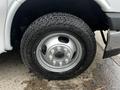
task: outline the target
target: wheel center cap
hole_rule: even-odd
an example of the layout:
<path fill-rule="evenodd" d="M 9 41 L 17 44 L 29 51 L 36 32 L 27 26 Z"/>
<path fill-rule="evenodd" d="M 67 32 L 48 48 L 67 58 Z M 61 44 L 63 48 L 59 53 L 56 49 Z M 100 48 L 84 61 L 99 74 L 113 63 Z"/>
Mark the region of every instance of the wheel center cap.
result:
<path fill-rule="evenodd" d="M 59 51 L 60 52 L 55 53 L 55 57 L 59 59 L 64 58 L 65 54 L 63 52 Z"/>

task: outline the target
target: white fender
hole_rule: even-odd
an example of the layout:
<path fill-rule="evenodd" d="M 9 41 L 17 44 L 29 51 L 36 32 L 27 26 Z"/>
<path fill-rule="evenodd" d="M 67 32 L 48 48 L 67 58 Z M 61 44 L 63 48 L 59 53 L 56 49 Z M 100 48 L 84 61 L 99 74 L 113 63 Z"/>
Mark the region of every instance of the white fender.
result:
<path fill-rule="evenodd" d="M 4 27 L 6 18 L 7 8 L 7 0 L 0 0 L 1 4 L 0 2 L 0 53 L 1 53 L 5 52 L 5 48 L 4 50 L 5 47 L 4 42 L 5 41 L 4 36 Z"/>
<path fill-rule="evenodd" d="M 106 12 L 111 11 L 111 8 L 109 2 L 106 0 L 94 0 L 101 6 L 102 10 Z"/>
<path fill-rule="evenodd" d="M 5 50 L 12 50 L 11 41 L 10 34 L 11 36 L 11 30 L 12 22 L 16 12 L 17 12 L 18 8 L 27 0 L 18 0 L 14 1 L 9 10 L 7 16 L 5 26 Z"/>

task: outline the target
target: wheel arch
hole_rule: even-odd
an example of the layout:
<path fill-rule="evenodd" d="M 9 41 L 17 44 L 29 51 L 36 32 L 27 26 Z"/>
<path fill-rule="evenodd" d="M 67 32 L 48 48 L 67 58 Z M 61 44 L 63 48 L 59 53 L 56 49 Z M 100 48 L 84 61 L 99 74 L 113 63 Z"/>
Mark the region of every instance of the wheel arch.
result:
<path fill-rule="evenodd" d="M 20 28 L 21 26 L 23 30 L 21 31 L 25 32 L 24 31 L 32 21 L 33 21 L 39 17 L 45 14 L 53 12 L 63 12 L 72 14 L 77 16 L 84 20 L 92 29 L 93 31 L 95 30 L 102 29 L 100 30 L 106 29 L 108 28 L 107 21 L 107 17 L 104 13 L 100 6 L 93 0 L 74 0 L 61 0 L 56 2 L 56 0 L 51 1 L 49 0 L 19 0 L 14 2 L 8 13 L 5 28 L 5 46 L 6 50 L 12 50 L 12 46 L 14 46 L 14 40 L 12 39 L 17 38 L 13 36 L 19 36 L 17 35 L 13 35 L 12 37 L 13 32 L 19 34 Z M 21 38 L 23 33 L 21 33 L 21 36 L 17 39 L 20 39 Z M 26 25 L 25 27 L 23 26 Z M 79 4 L 80 2 L 80 6 Z M 13 45 L 12 43 L 13 41 Z M 26 20 L 27 19 L 29 20 Z M 24 22 L 25 21 L 27 22 Z"/>
<path fill-rule="evenodd" d="M 14 17 L 17 11 L 20 7 L 26 0 L 17 0 L 19 1 L 15 0 L 11 6 L 11 7 L 8 12 L 7 14 L 5 26 L 5 50 L 12 50 L 13 48 L 11 44 L 11 29 Z"/>

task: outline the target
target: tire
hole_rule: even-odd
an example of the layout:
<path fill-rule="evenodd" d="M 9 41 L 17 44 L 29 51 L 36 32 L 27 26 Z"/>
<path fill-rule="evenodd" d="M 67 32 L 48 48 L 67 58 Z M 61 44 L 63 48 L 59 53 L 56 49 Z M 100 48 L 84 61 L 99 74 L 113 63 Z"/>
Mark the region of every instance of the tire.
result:
<path fill-rule="evenodd" d="M 45 78 L 52 80 L 61 79 L 67 79 L 72 78 L 82 73 L 90 66 L 94 59 L 96 52 L 96 41 L 94 35 L 94 34 L 87 24 L 84 21 L 77 17 L 69 14 L 63 13 L 52 13 L 43 16 L 34 21 L 28 28 L 24 34 L 22 39 L 20 49 L 21 47 L 21 56 L 24 63 L 29 69 L 37 75 L 40 76 L 42 75 Z M 66 35 L 66 37 L 63 37 L 63 41 L 65 42 L 62 42 L 62 38 L 60 44 L 61 43 L 64 43 L 63 49 L 65 47 L 67 40 L 67 35 L 68 35 L 68 39 L 70 39 L 72 43 L 73 42 L 70 47 L 76 46 L 75 47 L 75 49 L 71 48 L 73 49 L 74 53 L 80 53 L 75 56 L 78 59 L 75 59 L 73 64 L 70 64 L 68 68 L 66 63 L 65 62 L 66 68 L 62 66 L 64 61 L 59 65 L 52 68 L 52 65 L 50 68 L 46 65 L 46 62 L 51 62 L 49 61 L 43 62 L 48 59 L 44 59 L 48 56 L 46 54 L 48 49 L 47 49 L 46 50 L 44 45 L 45 57 L 44 56 L 42 51 L 43 47 L 41 43 L 43 42 L 41 41 L 48 37 L 48 39 L 46 39 L 45 44 L 46 45 L 47 41 L 51 40 L 52 44 L 55 43 L 57 46 L 56 42 L 52 41 L 53 40 L 49 37 L 47 36 L 54 35 L 59 35 L 59 37 L 60 38 L 61 33 L 64 35 Z M 59 60 L 63 60 L 60 57 L 60 55 L 64 58 L 68 57 L 64 55 L 64 57 L 62 55 L 63 53 L 62 52 L 58 54 L 58 52 L 56 48 L 57 47 L 56 45 L 55 49 L 57 53 L 56 56 L 54 54 L 54 58 L 57 60 L 56 58 L 59 58 Z M 41 48 L 40 51 L 37 52 L 39 44 L 41 44 Z M 74 43 L 76 39 L 77 44 L 74 44 Z M 59 61 L 55 61 L 59 64 L 60 63 Z M 77 47 L 78 43 L 80 46 Z M 73 66 L 74 64 L 75 63 L 76 63 L 75 66 Z M 48 48 L 49 44 L 46 47 Z M 73 40 L 72 42 L 72 38 L 73 36 Z M 72 52 L 71 57 L 73 54 Z M 54 37 L 58 37 L 58 36 L 56 36 Z M 72 61 L 69 62 L 73 62 L 74 61 Z M 54 63 L 55 64 L 57 65 L 58 64 Z M 68 50 L 67 53 L 69 50 L 68 48 Z M 69 56 L 68 53 L 67 55 Z M 70 59 L 71 60 L 72 60 L 72 58 Z M 45 66 L 42 65 L 44 65 L 45 63 Z M 69 59 L 69 57 L 67 58 Z M 83 54 L 80 54 L 81 53 Z M 50 64 L 51 66 L 51 63 Z"/>

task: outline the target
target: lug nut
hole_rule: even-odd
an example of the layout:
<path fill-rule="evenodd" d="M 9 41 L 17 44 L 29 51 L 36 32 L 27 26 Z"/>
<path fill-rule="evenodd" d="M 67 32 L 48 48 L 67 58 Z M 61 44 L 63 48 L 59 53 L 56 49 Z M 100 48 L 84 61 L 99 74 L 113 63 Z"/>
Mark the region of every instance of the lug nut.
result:
<path fill-rule="evenodd" d="M 51 61 L 53 59 L 52 55 L 50 55 L 49 58 Z"/>
<path fill-rule="evenodd" d="M 57 47 L 57 49 L 58 51 L 62 49 L 61 47 Z"/>
<path fill-rule="evenodd" d="M 64 51 L 67 52 L 67 50 L 68 49 L 64 48 Z"/>
<path fill-rule="evenodd" d="M 51 53 L 54 54 L 55 50 L 53 49 L 52 48 Z"/>
<path fill-rule="evenodd" d="M 54 66 L 56 63 L 55 59 L 53 62 Z"/>
<path fill-rule="evenodd" d="M 69 53 L 67 55 L 70 59 L 70 53 Z"/>
<path fill-rule="evenodd" d="M 59 64 L 61 67 L 63 63 L 61 62 L 59 62 Z"/>
<path fill-rule="evenodd" d="M 69 59 L 65 59 L 65 62 L 68 63 L 69 61 Z"/>

